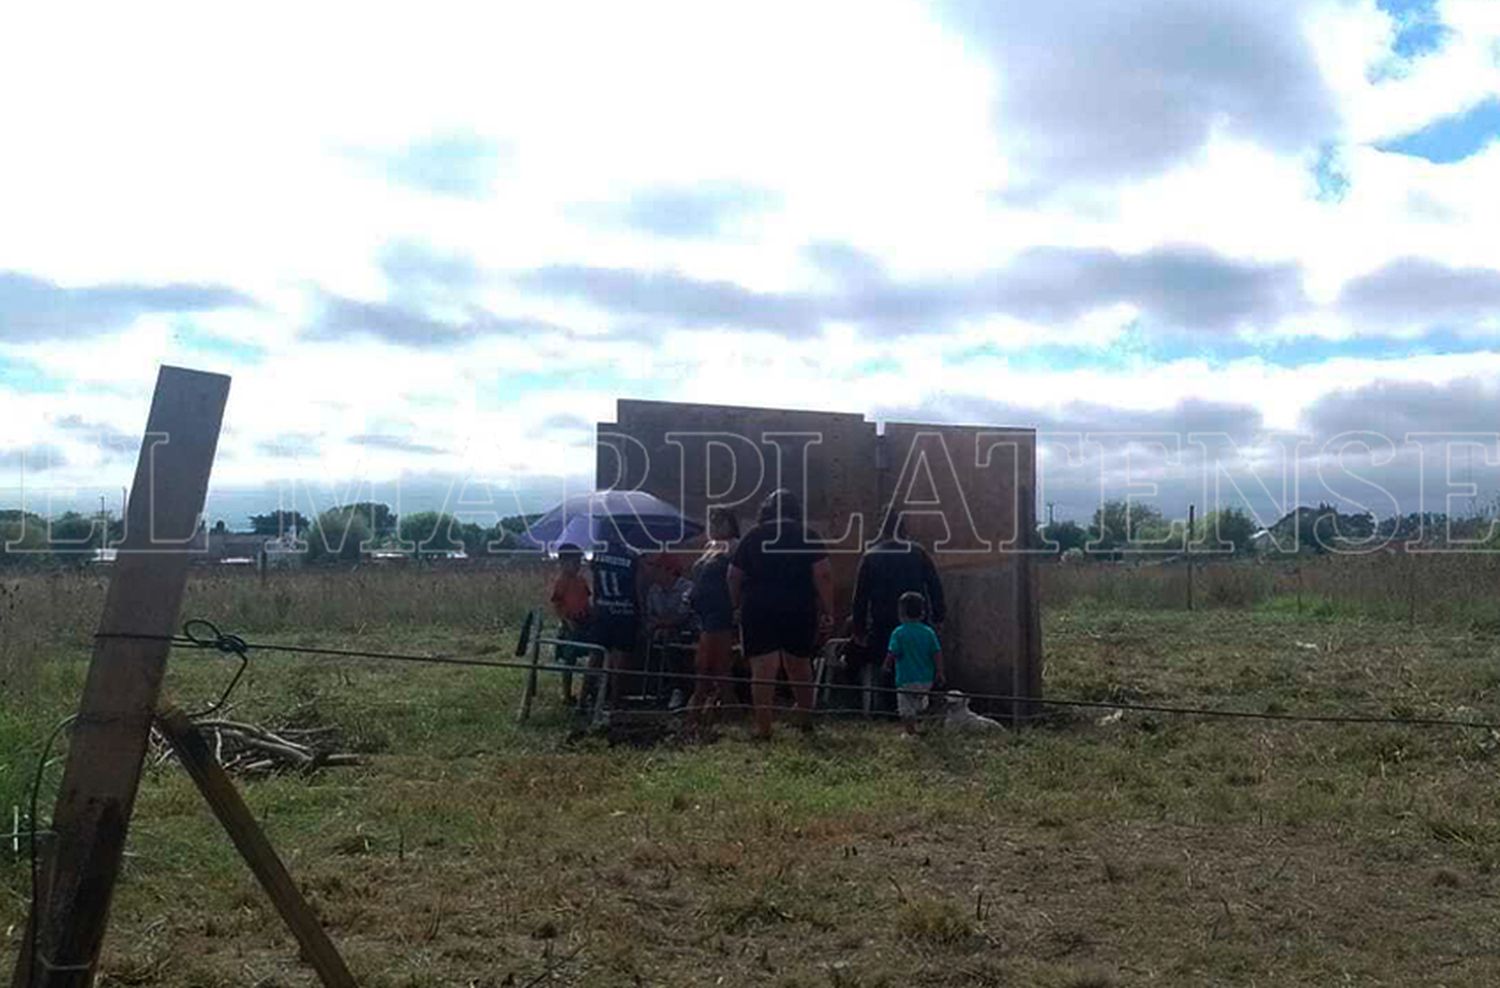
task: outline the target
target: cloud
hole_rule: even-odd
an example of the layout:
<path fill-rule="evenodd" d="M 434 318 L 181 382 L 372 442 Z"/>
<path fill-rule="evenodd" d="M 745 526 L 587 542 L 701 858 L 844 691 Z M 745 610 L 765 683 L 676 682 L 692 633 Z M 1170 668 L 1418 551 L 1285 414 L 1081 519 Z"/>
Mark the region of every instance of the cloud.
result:
<path fill-rule="evenodd" d="M 95 445 L 101 456 L 108 458 L 129 456 L 137 452 L 142 438 L 105 423 L 86 419 L 76 414 L 68 414 L 51 420 L 52 427 L 70 438 Z"/>
<path fill-rule="evenodd" d="M 1043 434 L 1169 434 L 1181 436 L 1184 442 L 1190 433 L 1226 434 L 1237 442 L 1248 442 L 1264 429 L 1260 411 L 1250 405 L 1193 398 L 1184 399 L 1165 409 L 1127 409 L 1079 400 L 1052 407 L 1036 407 L 970 395 L 952 397 L 942 395 L 917 405 L 892 405 L 878 410 L 878 418 L 893 421 L 917 421 L 1032 428 Z"/>
<path fill-rule="evenodd" d="M 803 249 L 804 257 L 819 271 L 829 277 L 841 286 L 855 286 L 877 284 L 887 280 L 885 268 L 877 258 L 851 245 L 837 242 L 818 242 L 809 245 Z"/>
<path fill-rule="evenodd" d="M 1218 508 L 1240 505 L 1268 524 L 1297 504 L 1335 503 L 1381 516 L 1420 510 L 1463 513 L 1476 501 L 1462 492 L 1455 499 L 1451 485 L 1476 483 L 1481 499 L 1495 491 L 1500 473 L 1500 385 L 1472 377 L 1443 383 L 1380 380 L 1324 395 L 1308 406 L 1293 431 L 1269 430 L 1258 409 L 1246 403 L 1186 399 L 1164 408 L 1135 409 L 1084 402 L 1034 407 L 977 397 L 939 397 L 917 405 L 881 411 L 881 418 L 1036 427 L 1039 439 L 1040 499 L 1055 507 L 1058 517 L 1087 521 L 1102 500 L 1131 496 L 1155 504 L 1170 516 L 1183 517 L 1194 503 L 1200 516 Z M 1408 433 L 1478 433 L 1478 438 L 1454 443 L 1429 437 L 1407 442 Z M 1129 438 L 1142 433 L 1159 436 L 1161 445 Z"/>
<path fill-rule="evenodd" d="M 1041 322 L 1069 321 L 1112 305 L 1137 306 L 1148 325 L 1174 330 L 1226 330 L 1271 322 L 1305 303 L 1296 265 L 1234 261 L 1197 247 L 1165 247 L 1133 255 L 1092 248 L 1038 248 L 1022 252 L 1008 266 L 973 275 L 902 283 L 890 280 L 873 260 L 853 249 L 824 244 L 812 248 L 812 259 L 822 271 L 835 274 L 836 288 L 826 292 L 760 292 L 726 281 L 698 280 L 673 271 L 650 272 L 563 265 L 534 270 L 519 277 L 522 289 L 542 295 L 582 301 L 623 318 L 649 320 L 670 328 L 724 327 L 797 336 L 817 334 L 825 320 L 851 322 L 875 336 L 939 332 L 957 321 L 1002 315 Z"/>
<path fill-rule="evenodd" d="M 488 336 L 528 336 L 559 329 L 539 320 L 499 317 L 473 304 L 461 304 L 453 315 L 445 317 L 429 315 L 412 305 L 358 300 L 335 295 L 321 295 L 319 302 L 320 314 L 302 334 L 303 339 L 315 341 L 333 341 L 356 337 L 366 337 L 403 346 L 450 346 Z"/>
<path fill-rule="evenodd" d="M 442 448 L 417 442 L 400 436 L 385 434 L 362 434 L 349 437 L 349 443 L 379 449 L 425 455 L 441 455 L 448 452 Z"/>
<path fill-rule="evenodd" d="M 1465 378 L 1441 383 L 1414 381 L 1379 380 L 1353 388 L 1341 389 L 1318 398 L 1304 412 L 1303 423 L 1315 435 L 1330 436 L 1348 432 L 1373 431 L 1389 437 L 1399 443 L 1408 432 L 1442 432 L 1500 433 L 1500 386 L 1495 381 L 1476 378 Z"/>
<path fill-rule="evenodd" d="M 581 217 L 655 236 L 674 239 L 705 239 L 721 236 L 738 220 L 773 207 L 779 202 L 779 198 L 767 190 L 739 183 L 709 181 L 686 186 L 662 186 L 641 190 L 620 203 L 582 204 L 573 210 Z"/>
<path fill-rule="evenodd" d="M 441 252 L 421 243 L 403 240 L 388 244 L 379 256 L 379 264 L 382 272 L 393 287 L 399 291 L 424 295 L 472 290 L 481 284 L 483 276 L 473 258 L 462 254 Z"/>
<path fill-rule="evenodd" d="M 0 449 L 0 469 L 7 472 L 24 470 L 30 472 L 40 472 L 67 463 L 67 458 L 62 450 L 56 445 L 44 443 L 39 443 L 19 448 Z"/>
<path fill-rule="evenodd" d="M 961 315 L 997 312 L 1037 321 L 1069 320 L 1111 305 L 1126 304 L 1138 307 L 1146 324 L 1177 330 L 1225 330 L 1274 321 L 1305 302 L 1296 265 L 1234 261 L 1201 247 L 1163 247 L 1132 255 L 1096 248 L 1038 248 L 1022 252 L 1011 265 L 979 279 L 970 289 L 958 293 Z"/>
<path fill-rule="evenodd" d="M 52 424 L 55 428 L 68 433 L 96 438 L 109 442 L 123 442 L 133 444 L 138 443 L 139 438 L 113 426 L 104 423 L 88 420 L 77 414 L 69 414 L 52 420 Z"/>
<path fill-rule="evenodd" d="M 142 315 L 153 313 L 186 313 L 255 306 L 254 300 L 232 289 L 213 285 L 173 284 L 165 285 L 103 284 L 72 288 L 60 286 L 50 281 L 15 272 L 0 272 L 0 342 L 21 342 L 100 335 L 123 328 Z"/>
<path fill-rule="evenodd" d="M 546 417 L 537 425 L 541 431 L 588 432 L 591 442 L 595 423 L 581 415 L 570 413 L 555 413 Z"/>
<path fill-rule="evenodd" d="M 998 139 L 1040 193 L 1071 182 L 1107 182 L 1153 175 L 1196 152 L 1217 129 L 1280 151 L 1301 152 L 1325 140 L 1339 125 L 1336 105 L 1302 33 L 1302 6 L 1290 0 L 1135 0 L 1078 0 L 1068 3 L 1036 3 L 1029 0 L 943 0 L 943 19 L 992 62 L 999 80 L 995 123 Z"/>
<path fill-rule="evenodd" d="M 468 199 L 482 199 L 491 192 L 504 156 L 502 147 L 495 142 L 467 131 L 432 135 L 409 143 L 397 150 L 384 152 L 364 150 L 354 152 L 355 156 L 381 169 L 391 182 L 433 194 Z"/>
<path fill-rule="evenodd" d="M 274 439 L 257 442 L 254 447 L 257 452 L 276 459 L 293 459 L 315 453 L 321 436 L 308 433 L 286 433 Z"/>
<path fill-rule="evenodd" d="M 645 271 L 564 264 L 535 269 L 517 278 L 521 289 L 545 296 L 580 300 L 620 317 L 648 319 L 667 327 L 680 328 L 727 326 L 795 335 L 816 332 L 818 312 L 814 300 L 797 293 L 758 292 L 726 280 L 703 281 L 672 271 Z"/>
<path fill-rule="evenodd" d="M 1423 258 L 1409 257 L 1397 260 L 1373 272 L 1353 279 L 1344 286 L 1337 305 L 1355 320 L 1385 326 L 1431 327 L 1442 324 L 1456 329 L 1500 327 L 1500 270 L 1485 268 L 1454 268 Z"/>

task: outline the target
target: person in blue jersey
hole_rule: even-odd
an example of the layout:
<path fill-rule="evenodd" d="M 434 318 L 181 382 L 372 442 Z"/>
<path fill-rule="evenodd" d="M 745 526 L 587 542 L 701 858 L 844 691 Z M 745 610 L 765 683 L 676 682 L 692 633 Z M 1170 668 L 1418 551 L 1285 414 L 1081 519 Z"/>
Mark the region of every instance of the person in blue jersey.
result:
<path fill-rule="evenodd" d="M 592 640 L 606 650 L 606 668 L 611 671 L 608 698 L 612 701 L 618 697 L 623 677 L 619 673 L 628 668 L 638 641 L 640 624 L 638 591 L 639 553 L 628 545 L 616 534 L 612 534 L 602 550 L 596 550 L 589 564 L 592 577 Z"/>
<path fill-rule="evenodd" d="M 933 686 L 943 680 L 943 660 L 937 633 L 925 621 L 926 611 L 924 598 L 919 592 L 906 592 L 899 600 L 901 622 L 890 634 L 885 662 L 886 671 L 893 672 L 897 690 L 897 707 L 903 729 L 908 736 L 916 735 L 919 715 L 926 710 Z"/>

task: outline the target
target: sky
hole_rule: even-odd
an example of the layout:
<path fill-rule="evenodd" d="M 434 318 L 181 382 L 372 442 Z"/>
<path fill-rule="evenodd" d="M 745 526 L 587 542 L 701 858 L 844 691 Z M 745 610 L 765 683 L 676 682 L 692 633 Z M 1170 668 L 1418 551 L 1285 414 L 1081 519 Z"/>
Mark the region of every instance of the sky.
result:
<path fill-rule="evenodd" d="M 1076 0 L 1064 5 L 995 0 L 724 4 L 429 4 L 389 13 L 367 5 L 265 3 L 233 12 L 196 5 L 11 5 L 0 21 L 0 293 L 0 506 L 93 508 L 129 481 L 155 371 L 164 362 L 234 375 L 208 512 L 238 526 L 248 512 L 369 491 L 413 505 L 499 496 L 529 509 L 591 474 L 593 429 L 623 397 L 830 409 L 904 420 L 1035 426 L 1044 435 L 1042 483 L 1061 516 L 1086 517 L 1102 492 L 1147 485 L 1169 511 L 1204 497 L 1188 435 L 1225 436 L 1230 474 L 1254 480 L 1291 435 L 1303 485 L 1266 510 L 1328 496 L 1384 514 L 1462 482 L 1467 504 L 1500 492 L 1500 2 L 1483 0 Z M 1069 438 L 1123 431 L 1184 437 L 1153 461 L 1104 442 L 1072 451 Z M 1440 463 L 1409 435 L 1469 435 Z"/>

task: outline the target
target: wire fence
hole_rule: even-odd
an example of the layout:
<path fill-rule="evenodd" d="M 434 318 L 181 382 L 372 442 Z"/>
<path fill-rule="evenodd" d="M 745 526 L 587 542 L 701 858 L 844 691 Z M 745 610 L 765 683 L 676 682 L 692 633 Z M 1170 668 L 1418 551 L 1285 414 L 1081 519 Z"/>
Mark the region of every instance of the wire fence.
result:
<path fill-rule="evenodd" d="M 249 666 L 251 653 L 266 652 L 307 657 L 515 670 L 535 676 L 541 673 L 594 676 L 602 697 L 609 677 L 641 675 L 640 670 L 612 669 L 602 662 L 582 666 L 560 661 L 542 662 L 536 649 L 528 659 L 399 652 L 248 641 L 239 635 L 224 632 L 208 620 L 192 619 L 178 635 L 152 635 L 121 632 L 99 633 L 94 637 L 162 642 L 178 648 L 215 652 L 237 658 L 239 664 L 214 702 L 190 715 L 194 720 L 208 717 L 223 709 Z M 1293 712 L 1059 697 L 1040 697 L 988 692 L 965 692 L 964 698 L 985 703 L 1035 707 L 1141 712 L 1173 716 L 1299 724 L 1374 725 L 1485 731 L 1500 737 L 1500 722 L 1457 718 L 1385 715 L 1354 712 Z M 39 824 L 39 799 L 54 747 L 76 718 L 69 717 L 56 724 L 45 740 L 28 795 L 29 818 L 23 831 L 19 820 L 13 821 L 12 833 L 0 836 L 15 843 L 25 837 L 28 848 L 32 903 L 35 908 L 39 883 L 38 841 L 53 834 Z M 734 675 L 709 675 L 662 668 L 649 674 L 674 682 L 745 686 L 825 687 L 819 682 Z M 905 692 L 899 687 L 870 684 L 838 684 L 830 687 L 888 696 Z M 717 703 L 715 711 L 750 710 L 755 704 Z M 844 715 L 851 712 L 841 708 L 815 708 L 806 712 Z M 556 639 L 538 639 L 532 647 L 565 645 Z M 523 654 L 531 624 L 529 617 L 517 655 Z M 661 710 L 647 712 L 669 717 L 678 715 L 681 711 Z M 34 939 L 27 945 L 34 958 L 40 959 Z"/>
<path fill-rule="evenodd" d="M 213 650 L 242 655 L 256 650 L 306 656 L 476 667 L 569 674 L 594 672 L 607 676 L 640 674 L 634 670 L 614 669 L 589 670 L 566 663 L 337 648 L 246 641 L 238 636 L 221 633 L 212 623 L 200 619 L 187 623 L 183 634 L 172 636 L 102 633 L 98 636 L 165 642 L 178 647 Z M 1291 723 L 1354 724 L 1469 729 L 1500 732 L 1500 721 L 1352 713 L 1303 713 L 1057 697 L 1038 697 L 992 692 L 964 692 L 966 698 L 980 702 L 1060 708 L 1102 709 L 1226 719 L 1245 719 Z M 780 686 L 790 681 L 777 677 L 768 679 L 729 675 L 706 676 L 695 672 L 663 670 L 652 674 L 685 682 Z M 898 695 L 905 691 L 900 688 L 873 684 L 847 687 L 882 695 Z M 819 685 L 800 681 L 789 685 Z"/>

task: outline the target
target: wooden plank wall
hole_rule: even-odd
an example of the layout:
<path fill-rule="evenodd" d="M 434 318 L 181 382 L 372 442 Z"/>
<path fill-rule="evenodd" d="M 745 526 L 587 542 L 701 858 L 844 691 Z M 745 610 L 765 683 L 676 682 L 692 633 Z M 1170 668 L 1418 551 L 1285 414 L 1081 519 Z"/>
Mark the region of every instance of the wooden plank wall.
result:
<path fill-rule="evenodd" d="M 945 637 L 955 687 L 969 691 L 1040 696 L 1042 660 L 1031 562 L 1018 552 L 1018 534 L 1034 530 L 1035 438 L 1034 430 L 887 422 L 882 432 L 860 415 L 683 403 L 620 400 L 615 421 L 598 425 L 597 484 L 642 489 L 675 504 L 701 522 L 712 504 L 737 503 L 743 527 L 752 523 L 760 500 L 776 486 L 777 445 L 781 446 L 782 485 L 806 492 L 808 521 L 828 539 L 843 539 L 833 556 L 838 617 L 847 616 L 861 542 L 873 542 L 890 500 L 903 498 L 906 509 L 931 513 L 909 517 L 910 533 L 934 554 L 951 601 Z M 711 449 L 702 434 L 713 434 L 719 445 Z M 812 444 L 794 434 L 810 434 L 822 440 Z"/>

